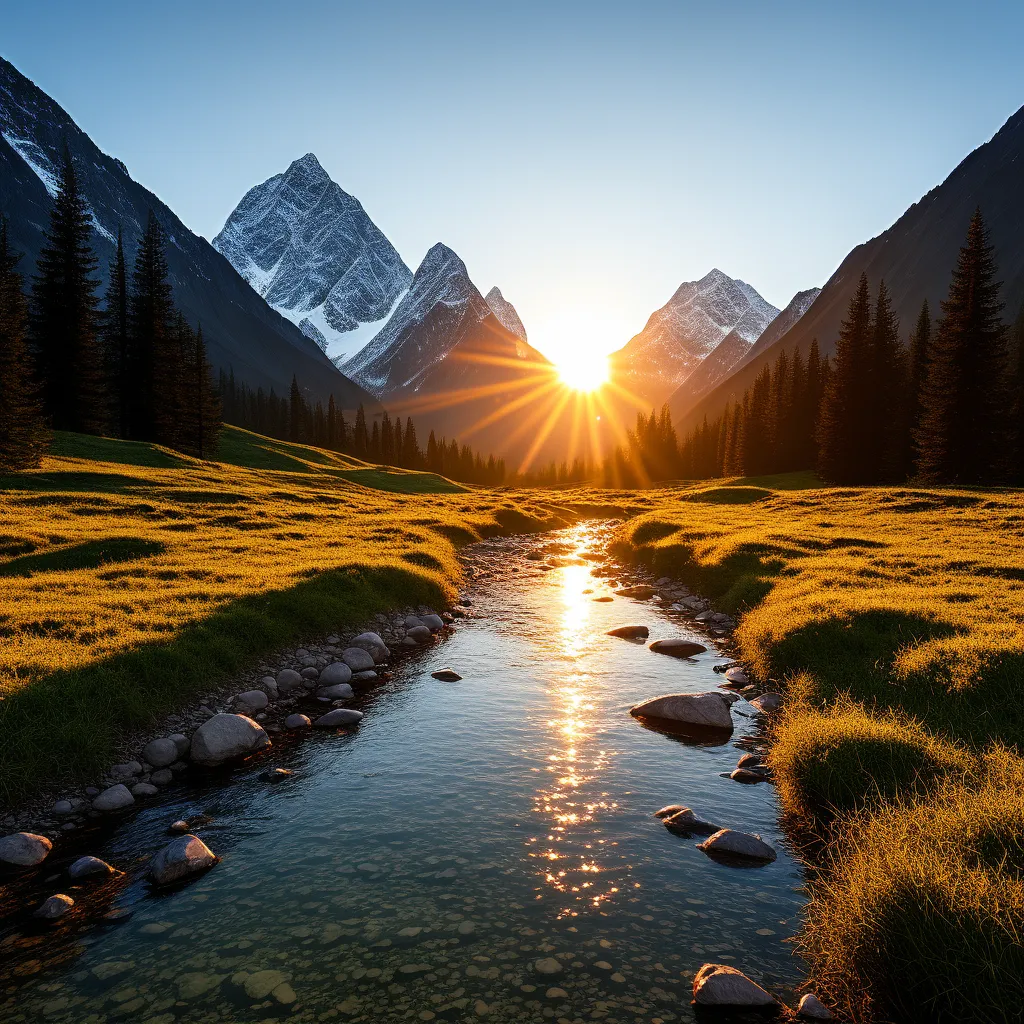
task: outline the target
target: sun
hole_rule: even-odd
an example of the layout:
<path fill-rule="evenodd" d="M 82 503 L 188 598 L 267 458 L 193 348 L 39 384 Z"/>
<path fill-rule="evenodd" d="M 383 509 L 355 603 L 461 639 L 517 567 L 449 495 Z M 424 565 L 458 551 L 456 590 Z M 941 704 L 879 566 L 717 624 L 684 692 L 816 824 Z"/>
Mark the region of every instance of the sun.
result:
<path fill-rule="evenodd" d="M 571 389 L 583 392 L 590 392 L 598 389 L 608 381 L 609 370 L 607 357 L 589 354 L 571 357 L 561 361 L 556 366 L 562 382 Z"/>

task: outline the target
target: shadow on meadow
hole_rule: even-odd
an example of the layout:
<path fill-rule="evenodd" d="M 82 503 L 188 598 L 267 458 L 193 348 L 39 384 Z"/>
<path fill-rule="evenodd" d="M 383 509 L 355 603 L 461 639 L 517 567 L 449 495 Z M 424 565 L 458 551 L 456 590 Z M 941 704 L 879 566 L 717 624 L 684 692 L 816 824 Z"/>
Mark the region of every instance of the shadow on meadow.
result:
<path fill-rule="evenodd" d="M 22 556 L 0 565 L 0 577 L 29 576 L 37 573 L 70 571 L 99 568 L 104 566 L 158 555 L 167 549 L 162 542 L 134 537 L 115 537 L 86 542 L 60 549 Z"/>

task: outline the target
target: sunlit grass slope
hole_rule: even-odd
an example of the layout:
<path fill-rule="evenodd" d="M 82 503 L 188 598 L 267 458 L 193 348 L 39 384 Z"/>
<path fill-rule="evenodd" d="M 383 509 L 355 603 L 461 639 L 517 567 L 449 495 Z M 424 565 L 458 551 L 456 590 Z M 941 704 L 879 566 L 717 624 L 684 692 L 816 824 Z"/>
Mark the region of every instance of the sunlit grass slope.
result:
<path fill-rule="evenodd" d="M 573 514 L 544 496 L 470 490 L 438 476 L 368 465 L 337 454 L 227 428 L 218 462 L 202 462 L 150 445 L 74 435 L 57 435 L 52 453 L 39 470 L 0 479 L 0 803 L 11 803 L 42 782 L 84 776 L 105 764 L 124 729 L 144 724 L 243 667 L 258 664 L 260 655 L 300 638 L 337 629 L 390 607 L 451 601 L 460 578 L 454 545 L 499 532 L 526 532 L 565 523 Z"/>
<path fill-rule="evenodd" d="M 804 943 L 820 986 L 855 1019 L 905 1022 L 1018 1020 L 1024 995 L 1024 764 L 1017 752 L 1024 737 L 1024 494 L 1018 491 L 943 489 L 775 489 L 770 479 L 712 486 L 667 499 L 658 508 L 623 525 L 615 544 L 622 554 L 689 581 L 727 610 L 744 612 L 737 636 L 744 657 L 761 680 L 774 679 L 788 689 L 788 706 L 778 723 L 771 759 L 783 803 L 797 831 L 821 851 L 824 870 L 812 886 Z"/>

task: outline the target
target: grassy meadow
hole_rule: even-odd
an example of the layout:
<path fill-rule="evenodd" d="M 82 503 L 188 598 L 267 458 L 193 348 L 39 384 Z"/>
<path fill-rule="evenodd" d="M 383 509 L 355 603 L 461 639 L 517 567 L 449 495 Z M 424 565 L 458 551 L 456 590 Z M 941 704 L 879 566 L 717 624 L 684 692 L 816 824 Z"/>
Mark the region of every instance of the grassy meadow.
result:
<path fill-rule="evenodd" d="M 817 987 L 854 1020 L 905 1022 L 1020 1020 L 1024 991 L 1024 762 L 1018 752 L 1024 739 L 1024 505 L 1020 491 L 901 488 L 819 488 L 797 477 L 786 480 L 749 480 L 695 490 L 625 523 L 616 539 L 617 553 L 696 586 L 724 610 L 743 613 L 736 637 L 743 657 L 761 681 L 774 681 L 789 697 L 777 723 L 770 761 L 793 837 L 805 846 L 814 867 L 803 944 Z"/>
<path fill-rule="evenodd" d="M 60 433 L 39 470 L 0 478 L 0 806 L 11 805 L 43 784 L 86 778 L 108 764 L 124 731 L 149 723 L 279 648 L 359 622 L 389 608 L 421 603 L 442 605 L 454 598 L 461 577 L 455 547 L 485 535 L 532 531 L 563 525 L 575 516 L 559 493 L 514 494 L 466 488 L 434 474 L 373 466 L 321 449 L 285 443 L 230 427 L 224 431 L 218 462 L 202 462 L 153 445 Z"/>

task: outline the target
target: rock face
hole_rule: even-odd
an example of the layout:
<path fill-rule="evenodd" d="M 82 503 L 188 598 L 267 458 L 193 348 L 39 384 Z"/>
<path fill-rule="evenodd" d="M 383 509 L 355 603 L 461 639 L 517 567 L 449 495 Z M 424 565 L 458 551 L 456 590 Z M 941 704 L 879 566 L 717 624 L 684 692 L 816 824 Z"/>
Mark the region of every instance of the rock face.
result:
<path fill-rule="evenodd" d="M 171 841 L 154 857 L 150 865 L 149 875 L 157 886 L 167 886 L 202 873 L 217 863 L 219 858 L 195 835 L 185 834 Z"/>
<path fill-rule="evenodd" d="M 740 1007 L 774 1007 L 777 1001 L 766 991 L 737 969 L 726 965 L 708 963 L 702 966 L 693 980 L 693 999 L 695 1004 L 701 1006 Z"/>
<path fill-rule="evenodd" d="M 332 392 L 341 409 L 356 409 L 361 401 L 378 409 L 372 397 L 343 376 L 327 356 L 294 325 L 275 312 L 239 275 L 210 243 L 190 230 L 164 202 L 132 178 L 122 162 L 102 152 L 59 105 L 7 62 L 0 61 L 0 202 L 9 223 L 11 249 L 26 254 L 18 269 L 30 281 L 41 249 L 64 147 L 68 147 L 94 224 L 90 242 L 98 258 L 97 276 L 105 283 L 121 227 L 128 259 L 136 252 L 151 210 L 169 238 L 166 253 L 175 302 L 191 325 L 201 322 L 211 364 L 252 385 L 287 395 L 293 372 L 309 393 L 307 397 L 327 401 Z"/>
<path fill-rule="evenodd" d="M 756 835 L 728 829 L 724 829 L 715 833 L 696 847 L 709 855 L 718 855 L 768 862 L 776 860 L 777 855 L 775 850 Z"/>
<path fill-rule="evenodd" d="M 250 718 L 242 715 L 221 713 L 215 715 L 200 726 L 192 737 L 191 758 L 194 762 L 208 766 L 214 766 L 230 760 L 246 757 L 270 745 L 270 740 L 263 728 Z"/>
<path fill-rule="evenodd" d="M 333 181 L 310 152 L 279 173 L 246 193 L 212 243 L 272 306 L 318 344 L 342 361 L 357 352 L 381 327 L 412 281 L 412 274 L 391 243 L 367 215 L 359 202 Z"/>
<path fill-rule="evenodd" d="M 505 299 L 498 287 L 494 286 L 485 297 L 485 301 L 500 323 L 511 333 L 524 342 L 528 340 L 525 328 L 517 312 L 512 304 Z"/>
<path fill-rule="evenodd" d="M 134 798 L 130 790 L 123 784 L 118 784 L 105 790 L 92 801 L 92 809 L 103 812 L 112 812 L 124 809 L 134 804 Z"/>
<path fill-rule="evenodd" d="M 707 648 L 696 642 L 673 638 L 655 641 L 649 645 L 650 649 L 655 652 L 679 658 L 688 658 L 706 652 Z"/>
<path fill-rule="evenodd" d="M 649 636 L 649 630 L 647 626 L 641 625 L 629 625 L 627 626 L 617 627 L 608 631 L 606 635 L 619 638 L 634 639 L 647 639 Z"/>
<path fill-rule="evenodd" d="M 658 719 L 680 722 L 690 725 L 718 729 L 732 730 L 733 724 L 730 710 L 731 704 L 722 693 L 715 692 L 665 695 L 652 698 L 633 707 L 630 712 L 634 717 Z"/>
<path fill-rule="evenodd" d="M 52 848 L 52 843 L 48 838 L 31 833 L 21 832 L 0 838 L 0 864 L 10 867 L 33 867 L 42 863 L 49 854 Z"/>

